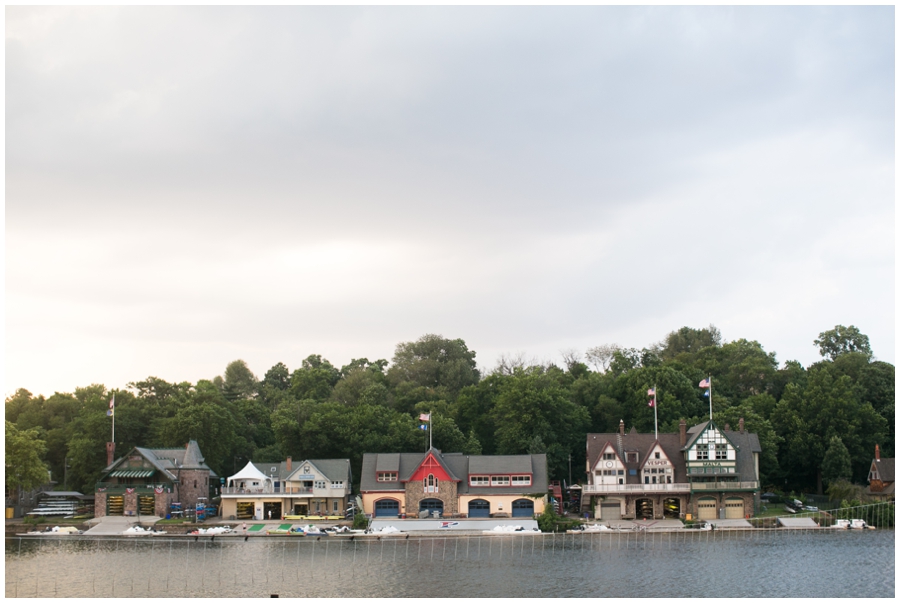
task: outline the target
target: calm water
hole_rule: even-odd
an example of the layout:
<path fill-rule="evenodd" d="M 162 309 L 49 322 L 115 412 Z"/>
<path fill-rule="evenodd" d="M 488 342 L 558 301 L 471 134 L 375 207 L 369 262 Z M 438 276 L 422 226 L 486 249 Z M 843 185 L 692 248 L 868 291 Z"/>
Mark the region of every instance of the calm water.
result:
<path fill-rule="evenodd" d="M 345 541 L 334 538 L 217 538 L 214 542 L 172 538 L 6 539 L 6 597 L 189 597 L 266 597 L 270 595 L 330 597 L 803 597 L 894 597 L 894 531 L 802 531 L 755 530 L 747 532 L 696 532 L 648 534 L 541 535 L 447 537 Z"/>

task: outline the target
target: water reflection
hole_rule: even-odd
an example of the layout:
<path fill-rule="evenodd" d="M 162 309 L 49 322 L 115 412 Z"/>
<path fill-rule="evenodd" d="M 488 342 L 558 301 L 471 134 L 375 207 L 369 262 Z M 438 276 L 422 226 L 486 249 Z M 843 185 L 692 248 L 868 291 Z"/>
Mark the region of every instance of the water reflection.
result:
<path fill-rule="evenodd" d="M 479 536 L 340 541 L 335 538 L 219 538 L 213 541 L 169 538 L 52 539 L 6 538 L 6 597 L 63 596 L 92 597 L 261 597 L 276 593 L 282 596 L 348 597 L 686 597 L 894 596 L 894 532 L 808 531 L 753 530 L 746 532 L 700 532 L 633 534 Z"/>

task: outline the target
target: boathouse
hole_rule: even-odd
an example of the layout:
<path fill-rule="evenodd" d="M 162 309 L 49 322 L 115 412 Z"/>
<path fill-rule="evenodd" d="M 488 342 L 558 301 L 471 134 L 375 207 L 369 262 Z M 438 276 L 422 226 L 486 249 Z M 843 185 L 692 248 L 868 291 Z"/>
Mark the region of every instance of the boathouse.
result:
<path fill-rule="evenodd" d="M 295 464 L 288 456 L 284 462 L 250 462 L 236 474 L 227 478 L 225 485 L 221 490 L 222 504 L 222 516 L 226 518 L 259 520 L 281 518 L 285 516 L 344 518 L 351 490 L 351 471 L 349 459 L 308 459 Z"/>
<path fill-rule="evenodd" d="M 155 449 L 136 447 L 104 469 L 95 490 L 95 516 L 118 515 L 134 516 L 153 515 L 164 517 L 175 509 L 187 510 L 196 508 L 197 503 L 206 503 L 209 497 L 210 479 L 218 477 L 206 464 L 196 441 L 191 440 L 182 448 L 171 448 Z"/>
<path fill-rule="evenodd" d="M 529 517 L 542 513 L 547 500 L 547 460 L 545 454 L 488 456 L 457 453 L 442 453 L 439 449 L 432 448 L 424 453 L 365 453 L 363 459 L 360 492 L 365 513 L 373 517 Z"/>
<path fill-rule="evenodd" d="M 630 519 L 660 519 L 667 518 L 728 519 L 749 517 L 754 514 L 759 488 L 758 460 L 761 449 L 757 435 L 745 431 L 741 419 L 738 431 L 720 428 L 711 420 L 689 428 L 682 419 L 678 433 L 640 434 L 633 427 L 628 434 L 622 421 L 617 433 L 587 434 L 587 482 L 582 491 L 582 510 L 601 520 Z"/>

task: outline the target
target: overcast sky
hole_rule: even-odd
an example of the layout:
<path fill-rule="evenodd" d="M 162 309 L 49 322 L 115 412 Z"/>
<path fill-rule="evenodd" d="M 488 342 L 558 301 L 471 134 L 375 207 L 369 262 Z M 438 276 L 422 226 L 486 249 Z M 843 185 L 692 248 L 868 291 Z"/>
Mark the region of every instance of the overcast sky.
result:
<path fill-rule="evenodd" d="M 756 339 L 781 362 L 795 358 L 806 366 L 819 358 L 812 339 L 837 324 L 854 325 L 869 336 L 876 357 L 894 363 L 894 7 L 743 7 L 508 7 L 42 8 L 6 7 L 6 281 L 5 390 L 48 395 L 97 382 L 116 389 L 151 375 L 174 382 L 213 378 L 233 359 L 244 359 L 259 378 L 278 361 L 295 370 L 308 354 L 321 354 L 339 367 L 356 357 L 391 358 L 396 344 L 430 333 L 464 339 L 485 370 L 505 353 L 561 362 L 560 351 L 613 343 L 641 349 L 683 326 L 718 326 L 726 340 Z"/>

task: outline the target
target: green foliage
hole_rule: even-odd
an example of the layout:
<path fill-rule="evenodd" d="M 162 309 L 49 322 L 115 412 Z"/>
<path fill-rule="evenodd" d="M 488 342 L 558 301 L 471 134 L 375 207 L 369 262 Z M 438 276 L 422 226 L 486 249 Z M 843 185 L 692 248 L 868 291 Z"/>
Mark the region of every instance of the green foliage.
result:
<path fill-rule="evenodd" d="M 852 478 L 851 458 L 848 450 L 839 437 L 836 435 L 830 439 L 830 443 L 822 461 L 822 479 L 829 484 L 835 481 L 841 480 L 846 481 Z"/>
<path fill-rule="evenodd" d="M 480 377 L 475 361 L 475 352 L 469 350 L 462 339 L 450 340 L 437 335 L 428 334 L 415 341 L 398 344 L 387 377 L 393 386 L 403 382 L 409 382 L 421 387 L 437 390 L 442 399 L 454 400 L 462 388 L 477 383 Z"/>
<path fill-rule="evenodd" d="M 854 326 L 845 327 L 837 324 L 834 329 L 822 332 L 813 343 L 818 347 L 822 356 L 833 360 L 844 353 L 859 352 L 871 359 L 872 355 L 868 336 L 864 335 Z"/>
<path fill-rule="evenodd" d="M 811 490 L 830 476 L 825 456 L 837 436 L 849 454 L 853 481 L 864 483 L 876 442 L 886 456 L 894 456 L 894 366 L 872 359 L 867 338 L 848 327 L 825 332 L 816 340 L 825 359 L 807 368 L 792 360 L 779 369 L 774 357 L 757 342 L 740 339 L 725 344 L 716 327 L 698 328 L 684 327 L 667 335 L 663 342 L 641 349 L 608 344 L 589 349 L 584 364 L 575 350 L 564 354 L 565 367 L 529 364 L 521 357 L 503 360 L 483 379 L 464 340 L 431 335 L 398 345 L 392 361 L 355 358 L 339 369 L 317 354 L 307 356 L 293 373 L 280 361 L 259 382 L 243 361 L 234 361 L 215 380 L 173 384 L 152 376 L 115 392 L 117 456 L 136 446 L 183 446 L 188 439 L 197 440 L 208 464 L 222 476 L 251 460 L 272 462 L 285 458 L 349 458 L 357 486 L 363 452 L 421 452 L 428 443 L 428 434 L 417 429 L 419 412 L 432 412 L 434 445 L 444 451 L 477 454 L 547 453 L 551 480 L 567 478 L 570 456 L 574 477 L 583 474 L 586 433 L 617 431 L 620 420 L 642 432 L 653 432 L 654 411 L 647 404 L 646 389 L 657 386 L 660 432 L 677 432 L 681 418 L 693 425 L 708 419 L 709 405 L 696 383 L 712 374 L 715 421 L 736 427 L 742 417 L 747 430 L 759 435 L 761 480 Z M 109 440 L 111 421 L 106 415 L 111 392 L 98 384 L 43 398 L 20 388 L 6 400 L 6 418 L 19 432 L 31 431 L 47 448 L 40 458 L 60 483 L 68 460 L 68 488 L 90 492 L 106 464 L 105 442 Z"/>
<path fill-rule="evenodd" d="M 37 429 L 19 431 L 13 423 L 6 421 L 5 438 L 5 481 L 7 489 L 23 488 L 25 490 L 30 490 L 48 482 L 48 470 L 41 457 L 47 452 L 46 444 L 41 440 Z"/>
<path fill-rule="evenodd" d="M 359 509 L 353 517 L 352 529 L 364 529 L 368 528 L 369 521 L 365 514 Z"/>

